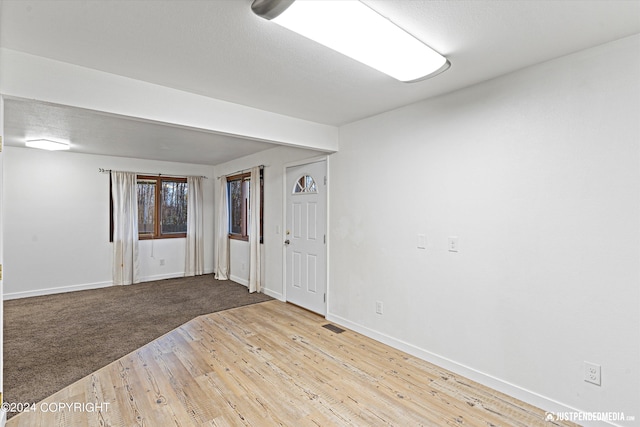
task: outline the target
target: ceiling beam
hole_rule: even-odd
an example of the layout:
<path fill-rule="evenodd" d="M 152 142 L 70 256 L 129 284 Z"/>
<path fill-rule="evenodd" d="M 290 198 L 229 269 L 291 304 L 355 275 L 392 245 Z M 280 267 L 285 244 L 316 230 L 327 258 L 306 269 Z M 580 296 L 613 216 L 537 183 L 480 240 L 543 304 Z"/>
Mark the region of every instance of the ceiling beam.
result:
<path fill-rule="evenodd" d="M 4 95 L 53 103 L 206 130 L 218 133 L 302 148 L 331 152 L 338 151 L 338 128 L 204 96 L 96 70 L 0 47 L 0 94 Z"/>

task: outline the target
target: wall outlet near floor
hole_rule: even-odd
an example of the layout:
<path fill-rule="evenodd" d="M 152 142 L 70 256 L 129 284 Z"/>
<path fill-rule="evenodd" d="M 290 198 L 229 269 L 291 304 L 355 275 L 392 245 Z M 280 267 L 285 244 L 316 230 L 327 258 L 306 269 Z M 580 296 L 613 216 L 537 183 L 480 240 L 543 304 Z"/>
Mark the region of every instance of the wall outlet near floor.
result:
<path fill-rule="evenodd" d="M 601 384 L 601 366 L 597 364 L 585 361 L 584 362 L 584 381 L 600 386 Z"/>
<path fill-rule="evenodd" d="M 380 301 L 376 301 L 376 313 L 381 315 L 382 313 L 383 315 L 383 303 Z"/>
<path fill-rule="evenodd" d="M 165 264 L 165 259 L 160 259 L 159 261 L 159 265 L 162 266 L 166 265 Z"/>

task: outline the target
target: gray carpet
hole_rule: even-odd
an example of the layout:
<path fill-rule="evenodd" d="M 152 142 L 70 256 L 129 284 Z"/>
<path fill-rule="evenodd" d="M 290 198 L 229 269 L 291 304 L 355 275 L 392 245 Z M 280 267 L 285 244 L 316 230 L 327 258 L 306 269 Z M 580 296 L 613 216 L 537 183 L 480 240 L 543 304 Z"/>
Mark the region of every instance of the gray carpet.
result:
<path fill-rule="evenodd" d="M 129 285 L 4 301 L 4 402 L 28 402 L 35 403 L 200 315 L 264 301 L 272 299 L 264 294 L 249 294 L 246 287 L 227 281 L 216 281 L 212 275 L 173 279 Z"/>

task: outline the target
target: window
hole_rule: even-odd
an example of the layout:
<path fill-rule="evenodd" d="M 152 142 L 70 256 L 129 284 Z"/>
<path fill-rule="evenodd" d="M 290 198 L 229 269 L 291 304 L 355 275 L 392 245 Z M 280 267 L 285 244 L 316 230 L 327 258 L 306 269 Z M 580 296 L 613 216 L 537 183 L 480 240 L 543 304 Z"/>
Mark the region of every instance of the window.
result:
<path fill-rule="evenodd" d="M 304 175 L 297 180 L 293 190 L 293 194 L 308 193 L 317 193 L 317 187 L 313 177 L 308 175 Z"/>
<path fill-rule="evenodd" d="M 248 241 L 248 227 L 250 215 L 250 173 L 245 173 L 227 177 L 228 200 L 229 206 L 229 238 Z M 260 207 L 260 239 L 262 243 L 263 229 L 263 216 L 264 196 L 263 173 L 261 169 L 260 176 L 261 206 Z"/>
<path fill-rule="evenodd" d="M 137 176 L 138 216 L 139 239 L 150 239 L 165 238 L 186 237 L 187 225 L 187 207 L 188 187 L 186 178 L 178 178 L 159 176 Z"/>
<path fill-rule="evenodd" d="M 229 233 L 231 237 L 238 238 L 247 238 L 248 234 L 247 231 L 249 204 L 249 189 L 250 185 L 249 176 L 242 175 L 238 177 L 232 177 L 228 178 L 229 203 L 229 212 L 230 222 Z"/>

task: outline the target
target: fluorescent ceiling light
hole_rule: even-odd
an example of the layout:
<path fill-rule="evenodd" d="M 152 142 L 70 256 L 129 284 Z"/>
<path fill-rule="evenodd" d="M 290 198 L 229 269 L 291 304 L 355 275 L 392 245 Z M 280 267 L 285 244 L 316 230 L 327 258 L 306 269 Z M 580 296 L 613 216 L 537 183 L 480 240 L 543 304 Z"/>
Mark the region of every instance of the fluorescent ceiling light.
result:
<path fill-rule="evenodd" d="M 25 145 L 28 147 L 42 149 L 51 151 L 66 150 L 70 149 L 70 142 L 61 142 L 44 139 L 39 139 L 37 140 L 32 140 L 26 141 Z"/>
<path fill-rule="evenodd" d="M 369 7 L 357 0 L 253 0 L 252 9 L 256 14 L 291 30 L 404 82 L 411 82 L 433 76 L 448 69 L 450 64 L 447 59 Z"/>

